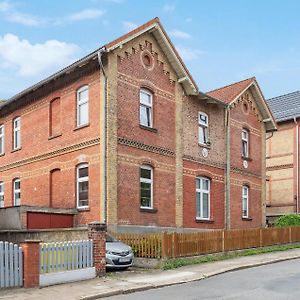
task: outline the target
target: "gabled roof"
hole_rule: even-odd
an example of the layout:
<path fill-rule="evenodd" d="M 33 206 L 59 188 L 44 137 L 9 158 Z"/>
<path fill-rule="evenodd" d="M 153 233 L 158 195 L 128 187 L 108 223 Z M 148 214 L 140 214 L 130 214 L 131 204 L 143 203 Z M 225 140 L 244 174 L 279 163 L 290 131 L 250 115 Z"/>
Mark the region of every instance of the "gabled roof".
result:
<path fill-rule="evenodd" d="M 263 119 L 263 121 L 266 125 L 266 131 L 272 131 L 276 130 L 276 123 L 271 111 L 268 106 L 266 101 L 258 84 L 255 77 L 249 78 L 226 86 L 207 92 L 207 95 L 216 98 L 230 106 L 247 90 L 250 89 L 256 101 L 257 106 Z"/>
<path fill-rule="evenodd" d="M 60 77 L 86 65 L 90 62 L 97 59 L 99 51 L 109 52 L 119 47 L 121 47 L 128 42 L 140 35 L 146 32 L 151 32 L 154 36 L 167 57 L 169 61 L 176 73 L 187 95 L 195 95 L 202 97 L 198 90 L 198 88 L 195 82 L 166 33 L 158 18 L 155 18 L 150 21 L 115 40 L 97 49 L 81 59 L 66 67 L 34 85 L 24 90 L 7 100 L 5 103 L 1 105 L 0 110 L 13 102 L 21 100 L 21 98 L 30 93 L 53 81 L 57 80 Z M 213 101 L 212 97 L 208 97 Z"/>
<path fill-rule="evenodd" d="M 291 93 L 272 98 L 267 100 L 267 102 L 273 113 L 277 122 L 281 122 L 289 120 L 300 117 L 300 91 L 296 91 Z"/>
<path fill-rule="evenodd" d="M 226 86 L 207 92 L 208 95 L 220 100 L 227 104 L 231 104 L 236 98 L 254 82 L 255 78 L 256 77 L 252 77 Z"/>

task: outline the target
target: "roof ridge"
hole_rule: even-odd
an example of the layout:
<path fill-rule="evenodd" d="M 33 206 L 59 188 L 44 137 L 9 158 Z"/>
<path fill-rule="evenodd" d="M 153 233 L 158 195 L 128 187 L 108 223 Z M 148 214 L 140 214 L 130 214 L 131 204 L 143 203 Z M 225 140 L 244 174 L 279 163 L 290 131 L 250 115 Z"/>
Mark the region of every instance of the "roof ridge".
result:
<path fill-rule="evenodd" d="M 231 86 L 232 86 L 243 82 L 251 79 L 254 80 L 256 80 L 255 76 L 251 76 L 253 77 L 250 77 L 246 79 L 241 80 L 237 82 L 229 84 L 219 88 L 205 92 L 208 93 L 214 92 Z"/>
<path fill-rule="evenodd" d="M 281 95 L 267 99 L 267 101 L 282 97 L 293 94 L 298 93 L 300 92 L 299 90 L 297 91 L 292 92 L 285 94 Z"/>

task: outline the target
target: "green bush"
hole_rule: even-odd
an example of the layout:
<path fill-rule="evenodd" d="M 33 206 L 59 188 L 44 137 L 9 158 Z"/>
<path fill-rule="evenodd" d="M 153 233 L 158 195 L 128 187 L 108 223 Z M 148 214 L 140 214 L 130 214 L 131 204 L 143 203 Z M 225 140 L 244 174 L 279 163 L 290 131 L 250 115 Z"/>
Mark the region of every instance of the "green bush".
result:
<path fill-rule="evenodd" d="M 281 227 L 296 226 L 300 226 L 300 215 L 294 214 L 290 214 L 288 215 L 284 215 L 278 218 L 275 223 L 275 227 Z"/>

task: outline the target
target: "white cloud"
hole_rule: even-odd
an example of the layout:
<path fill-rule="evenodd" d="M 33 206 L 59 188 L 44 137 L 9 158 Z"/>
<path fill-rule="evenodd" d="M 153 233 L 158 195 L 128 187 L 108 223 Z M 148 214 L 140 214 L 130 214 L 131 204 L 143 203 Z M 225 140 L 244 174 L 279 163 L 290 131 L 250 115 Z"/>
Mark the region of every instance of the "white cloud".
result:
<path fill-rule="evenodd" d="M 47 22 L 37 17 L 21 13 L 17 12 L 13 12 L 9 14 L 8 14 L 6 18 L 9 21 L 13 23 L 16 23 L 21 24 L 27 26 L 38 26 L 43 24 Z"/>
<path fill-rule="evenodd" d="M 128 21 L 124 21 L 123 23 L 123 27 L 125 31 L 131 31 L 138 27 L 138 25 L 134 23 Z"/>
<path fill-rule="evenodd" d="M 80 21 L 84 20 L 95 19 L 100 17 L 104 15 L 105 12 L 103 10 L 93 9 L 86 9 L 79 12 L 74 13 L 68 16 L 67 19 L 70 21 Z"/>
<path fill-rule="evenodd" d="M 165 4 L 163 7 L 163 11 L 167 12 L 168 13 L 172 12 L 176 9 L 175 5 L 169 4 Z"/>
<path fill-rule="evenodd" d="M 178 38 L 188 39 L 191 38 L 191 35 L 185 32 L 178 30 L 175 29 L 170 32 L 170 36 L 172 36 Z"/>
<path fill-rule="evenodd" d="M 5 12 L 10 10 L 11 8 L 12 10 L 12 5 L 7 1 L 1 1 L 0 4 L 0 12 Z"/>
<path fill-rule="evenodd" d="M 22 77 L 39 76 L 43 76 L 74 61 L 79 51 L 79 47 L 74 44 L 70 44 L 54 40 L 48 40 L 43 43 L 31 44 L 28 40 L 22 39 L 13 34 L 5 34 L 4 36 L 0 36 L 0 70 L 9 69 L 9 70 L 14 69 L 17 75 Z"/>
<path fill-rule="evenodd" d="M 176 48 L 180 55 L 183 59 L 183 60 L 187 61 L 194 60 L 198 59 L 203 52 L 199 50 L 185 47 L 178 45 L 180 46 L 176 46 Z"/>

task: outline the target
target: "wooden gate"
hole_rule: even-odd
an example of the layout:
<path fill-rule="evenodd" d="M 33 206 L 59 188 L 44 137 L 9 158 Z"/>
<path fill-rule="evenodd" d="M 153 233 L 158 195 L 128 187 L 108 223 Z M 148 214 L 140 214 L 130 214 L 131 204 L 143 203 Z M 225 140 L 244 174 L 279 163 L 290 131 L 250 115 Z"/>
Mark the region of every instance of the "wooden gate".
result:
<path fill-rule="evenodd" d="M 0 241 L 0 288 L 13 287 L 23 286 L 23 263 L 22 248 L 17 245 L 12 243 L 4 242 Z"/>

